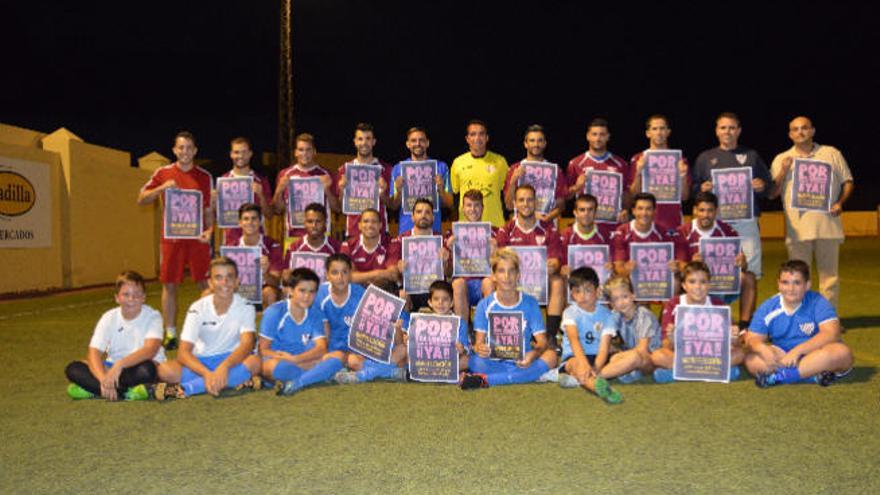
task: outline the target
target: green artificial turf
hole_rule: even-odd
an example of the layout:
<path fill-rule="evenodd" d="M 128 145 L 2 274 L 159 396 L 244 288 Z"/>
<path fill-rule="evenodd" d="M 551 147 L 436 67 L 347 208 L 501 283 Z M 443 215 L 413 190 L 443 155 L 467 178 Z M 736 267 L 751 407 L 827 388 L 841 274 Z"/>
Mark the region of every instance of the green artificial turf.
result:
<path fill-rule="evenodd" d="M 65 394 L 64 366 L 71 360 L 83 358 L 95 321 L 114 304 L 110 288 L 0 303 L 0 359 L 4 364 L 0 390 L 0 493 L 689 493 L 880 493 L 880 385 L 876 370 L 880 363 L 880 240 L 855 238 L 844 245 L 841 257 L 841 315 L 847 330 L 845 339 L 858 357 L 852 377 L 827 389 L 808 384 L 760 390 L 747 378 L 730 384 L 691 383 L 618 385 L 626 400 L 620 406 L 609 406 L 579 390 L 563 390 L 552 384 L 516 386 L 464 392 L 453 386 L 391 383 L 315 387 L 285 399 L 267 391 L 217 399 L 205 396 L 170 402 L 108 403 L 102 400 L 71 401 Z M 782 241 L 765 242 L 765 279 L 760 285 L 761 301 L 774 292 L 775 268 L 785 255 Z M 181 308 L 196 297 L 196 288 L 188 284 L 181 289 Z M 147 302 L 158 309 L 158 284 L 150 285 Z"/>

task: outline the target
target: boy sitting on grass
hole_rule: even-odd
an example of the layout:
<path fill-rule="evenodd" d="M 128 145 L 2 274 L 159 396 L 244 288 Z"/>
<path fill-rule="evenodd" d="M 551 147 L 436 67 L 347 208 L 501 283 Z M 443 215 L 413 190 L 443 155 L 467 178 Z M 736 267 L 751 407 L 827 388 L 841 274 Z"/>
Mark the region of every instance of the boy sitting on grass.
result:
<path fill-rule="evenodd" d="M 326 317 L 315 300 L 320 280 L 312 270 L 305 268 L 297 268 L 285 274 L 282 284 L 288 299 L 277 302 L 266 310 L 262 320 L 259 348 L 263 361 L 263 376 L 268 379 L 275 380 L 278 395 L 289 396 L 308 386 L 330 379 L 343 365 L 338 356 L 327 356 L 327 344 L 330 328 Z"/>
<path fill-rule="evenodd" d="M 662 331 L 662 347 L 651 354 L 652 362 L 656 368 L 653 373 L 654 378 L 657 383 L 668 383 L 674 380 L 673 368 L 675 356 L 674 345 L 675 340 L 674 335 L 676 316 L 675 308 L 679 305 L 716 306 L 724 305 L 721 301 L 709 296 L 710 282 L 711 277 L 709 267 L 701 261 L 692 261 L 686 264 L 682 272 L 682 284 L 683 294 L 675 296 L 666 303 L 663 310 L 661 325 Z M 731 329 L 730 376 L 731 381 L 738 380 L 740 373 L 739 364 L 742 363 L 744 355 L 739 340 L 739 328 L 732 324 Z"/>
<path fill-rule="evenodd" d="M 853 356 L 849 347 L 841 341 L 841 328 L 835 308 L 820 294 L 810 290 L 809 266 L 801 260 L 789 260 L 781 265 L 778 277 L 778 294 L 765 301 L 756 312 L 752 321 L 747 338 L 750 351 L 745 360 L 747 369 L 756 377 L 756 384 L 761 387 L 802 382 L 814 382 L 826 386 L 848 374 L 852 370 Z"/>
<path fill-rule="evenodd" d="M 436 280 L 429 286 L 428 301 L 427 299 L 428 308 L 422 308 L 421 313 L 454 316 L 457 314 L 453 311 L 453 287 L 448 281 L 442 280 Z M 458 339 L 456 346 L 459 356 L 459 373 L 468 370 L 468 356 L 469 348 L 468 325 L 466 321 L 459 318 Z M 405 327 L 403 338 L 403 345 L 401 346 L 404 350 L 408 350 L 408 334 Z M 409 359 L 407 355 L 405 359 Z"/>
<path fill-rule="evenodd" d="M 605 367 L 609 357 L 611 338 L 614 332 L 614 318 L 610 310 L 598 304 L 599 294 L 599 279 L 595 271 L 589 267 L 582 267 L 572 271 L 569 276 L 570 297 L 574 302 L 565 309 L 562 319 L 563 335 L 563 349 L 558 379 L 561 387 L 566 388 L 582 387 L 595 394 L 610 405 L 622 402 L 621 394 L 611 388 L 606 379 L 598 373 Z"/>
<path fill-rule="evenodd" d="M 185 319 L 177 359 L 168 364 L 173 370 L 172 376 L 156 385 L 155 398 L 160 401 L 169 398 L 182 398 L 205 393 L 217 396 L 226 388 L 239 389 L 248 386 L 258 389 L 262 386 L 259 377 L 260 364 L 257 356 L 253 355 L 255 327 L 255 308 L 235 292 L 239 282 L 237 267 L 234 261 L 227 257 L 219 257 L 211 260 L 209 275 L 210 294 L 196 301 L 190 306 Z"/>
<path fill-rule="evenodd" d="M 631 383 L 639 380 L 645 375 L 653 372 L 651 353 L 660 347 L 660 330 L 657 318 L 647 307 L 636 304 L 632 284 L 629 278 L 616 276 L 608 280 L 605 285 L 605 290 L 615 317 L 614 333 L 602 336 L 604 346 L 606 338 L 610 341 L 616 340 L 621 351 L 611 355 L 609 362 L 598 374 L 605 379 L 617 378 L 621 383 Z"/>
<path fill-rule="evenodd" d="M 65 374 L 71 382 L 66 390 L 72 399 L 83 399 L 99 396 L 109 400 L 144 400 L 149 398 L 148 385 L 155 383 L 158 376 L 165 380 L 169 375 L 162 346 L 163 333 L 161 313 L 145 304 L 145 281 L 139 273 L 132 271 L 124 271 L 117 277 L 115 285 L 116 291 L 115 300 L 119 306 L 104 313 L 96 325 L 88 350 L 87 362 L 75 361 L 66 366 Z"/>

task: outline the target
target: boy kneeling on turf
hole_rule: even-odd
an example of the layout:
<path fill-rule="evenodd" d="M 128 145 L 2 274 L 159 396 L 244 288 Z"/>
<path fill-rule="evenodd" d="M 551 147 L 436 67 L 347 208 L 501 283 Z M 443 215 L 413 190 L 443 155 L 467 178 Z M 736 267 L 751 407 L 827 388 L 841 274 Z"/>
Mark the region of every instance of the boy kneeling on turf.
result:
<path fill-rule="evenodd" d="M 225 388 L 239 388 L 251 385 L 255 389 L 260 389 L 261 383 L 258 375 L 260 367 L 259 358 L 252 354 L 255 340 L 255 308 L 235 292 L 239 282 L 237 267 L 234 261 L 227 257 L 218 257 L 210 262 L 209 281 L 211 293 L 193 303 L 188 310 L 180 338 L 181 342 L 176 360 L 169 363 L 175 372 L 167 381 L 156 384 L 155 399 L 162 400 L 169 398 L 182 398 L 207 392 L 217 397 Z"/>
<path fill-rule="evenodd" d="M 825 386 L 849 373 L 853 363 L 852 351 L 841 340 L 841 328 L 835 308 L 820 294 L 810 290 L 809 266 L 801 260 L 789 260 L 781 265 L 778 277 L 778 294 L 763 303 L 753 317 L 747 338 L 750 351 L 745 360 L 747 369 L 756 377 L 756 384 L 761 387 L 809 381 L 813 381 Z"/>
<path fill-rule="evenodd" d="M 70 398 L 83 399 L 99 396 L 111 400 L 123 398 L 127 400 L 144 400 L 149 398 L 148 385 L 173 375 L 167 367 L 162 342 L 163 337 L 162 316 L 158 311 L 145 304 L 145 281 L 139 273 L 132 271 L 124 271 L 117 278 L 115 299 L 119 306 L 104 313 L 98 322 L 89 345 L 87 361 L 70 362 L 65 371 L 67 378 L 72 382 L 67 388 Z"/>
<path fill-rule="evenodd" d="M 563 347 L 559 379 L 560 386 L 564 388 L 572 388 L 580 386 L 594 393 L 609 404 L 616 404 L 622 401 L 621 394 L 611 388 L 607 381 L 599 373 L 608 361 L 611 338 L 614 333 L 615 323 L 611 311 L 604 306 L 598 304 L 599 294 L 599 279 L 595 271 L 588 267 L 581 267 L 571 272 L 569 276 L 570 297 L 574 302 L 567 307 L 562 315 Z"/>
<path fill-rule="evenodd" d="M 666 303 L 663 310 L 661 325 L 662 331 L 662 347 L 652 353 L 652 362 L 656 368 L 653 373 L 655 381 L 659 383 L 668 383 L 674 380 L 673 370 L 675 355 L 674 345 L 675 339 L 674 335 L 676 316 L 676 306 L 681 305 L 712 306 L 722 306 L 723 302 L 709 296 L 710 282 L 711 277 L 709 267 L 701 261 L 692 261 L 686 264 L 682 272 L 682 284 L 683 294 L 675 296 Z M 740 372 L 739 365 L 743 360 L 744 355 L 740 343 L 740 329 L 732 324 L 731 331 L 730 367 L 730 381 L 738 379 Z"/>
<path fill-rule="evenodd" d="M 605 283 L 605 292 L 609 300 L 615 319 L 614 334 L 603 335 L 601 345 L 606 345 L 606 341 L 618 340 L 620 351 L 611 355 L 609 362 L 598 374 L 605 379 L 617 378 L 623 383 L 632 383 L 653 372 L 651 353 L 661 346 L 659 322 L 656 317 L 647 307 L 636 304 L 632 283 L 628 277 L 614 276 Z"/>
<path fill-rule="evenodd" d="M 284 275 L 282 285 L 287 298 L 270 306 L 263 315 L 259 347 L 263 362 L 263 376 L 268 379 L 275 380 L 278 395 L 292 395 L 305 387 L 330 379 L 343 366 L 339 355 L 327 355 L 328 336 L 330 332 L 328 320 L 315 300 L 320 280 L 312 270 L 305 268 L 297 268 Z"/>

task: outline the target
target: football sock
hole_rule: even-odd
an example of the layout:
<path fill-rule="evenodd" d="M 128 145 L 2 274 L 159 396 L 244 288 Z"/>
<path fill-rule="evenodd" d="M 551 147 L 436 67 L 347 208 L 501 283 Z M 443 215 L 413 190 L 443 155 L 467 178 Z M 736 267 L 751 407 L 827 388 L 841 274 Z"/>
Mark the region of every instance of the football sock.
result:
<path fill-rule="evenodd" d="M 367 382 L 382 378 L 387 379 L 393 379 L 397 366 L 390 364 L 380 363 L 369 359 L 364 362 L 362 371 L 357 372 L 358 381 L 363 382 Z"/>
<path fill-rule="evenodd" d="M 303 371 L 301 368 L 292 363 L 285 361 L 279 361 L 276 365 L 272 373 L 275 380 L 284 381 L 290 381 L 299 378 Z"/>
<path fill-rule="evenodd" d="M 341 370 L 343 366 L 341 361 L 337 358 L 330 358 L 317 363 L 313 368 L 302 373 L 295 381 L 295 385 L 296 389 L 300 389 L 318 383 L 331 379 L 337 371 Z"/>
<path fill-rule="evenodd" d="M 799 372 L 796 366 L 792 367 L 778 368 L 774 373 L 774 378 L 775 383 L 780 384 L 787 384 L 796 383 L 800 381 L 801 377 Z"/>
<path fill-rule="evenodd" d="M 530 383 L 535 382 L 545 373 L 550 369 L 542 359 L 538 359 L 526 368 L 518 368 L 512 371 L 499 373 L 488 374 L 487 379 L 489 386 L 493 386 L 513 384 Z"/>

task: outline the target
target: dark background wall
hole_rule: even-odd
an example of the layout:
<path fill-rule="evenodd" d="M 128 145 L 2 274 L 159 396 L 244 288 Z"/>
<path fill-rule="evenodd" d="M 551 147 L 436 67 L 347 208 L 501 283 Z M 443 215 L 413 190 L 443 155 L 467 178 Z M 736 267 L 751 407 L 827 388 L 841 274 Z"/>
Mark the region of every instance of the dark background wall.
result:
<path fill-rule="evenodd" d="M 474 116 L 490 123 L 491 147 L 512 161 L 522 157 L 521 134 L 530 123 L 542 123 L 550 136 L 548 158 L 561 164 L 585 149 L 584 126 L 595 115 L 610 119 L 613 151 L 627 158 L 645 146 L 643 120 L 649 113 L 667 113 L 673 126 L 672 144 L 693 160 L 701 150 L 715 145 L 714 116 L 721 111 L 737 111 L 744 124 L 741 142 L 758 150 L 767 162 L 788 146 L 787 122 L 799 113 L 811 116 L 817 129 L 816 141 L 839 146 L 851 165 L 858 189 L 849 209 L 875 209 L 878 203 L 872 185 L 880 178 L 870 145 L 876 134 L 878 73 L 876 7 L 867 3 L 815 2 L 722 3 L 656 2 L 646 6 L 636 2 L 437 2 L 296 0 L 293 35 L 297 130 L 315 133 L 321 151 L 351 152 L 351 129 L 357 121 L 371 121 L 377 128 L 377 154 L 390 162 L 405 157 L 404 131 L 414 124 L 428 127 L 434 156 L 449 161 L 464 150 L 464 122 Z M 170 156 L 170 138 L 178 129 L 191 129 L 199 139 L 201 156 L 215 158 L 222 169 L 229 138 L 241 134 L 252 137 L 257 151 L 275 151 L 277 130 L 278 1 L 271 1 L 70 4 L 18 3 L 4 8 L 4 70 L 0 80 L 0 122 L 47 131 L 64 125 L 91 142 L 132 151 L 136 157 L 154 149 Z"/>

